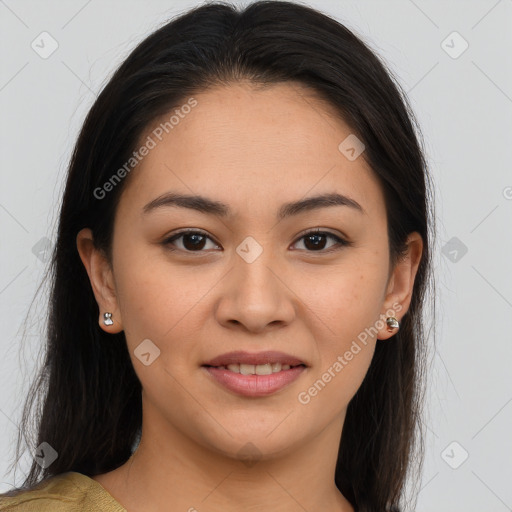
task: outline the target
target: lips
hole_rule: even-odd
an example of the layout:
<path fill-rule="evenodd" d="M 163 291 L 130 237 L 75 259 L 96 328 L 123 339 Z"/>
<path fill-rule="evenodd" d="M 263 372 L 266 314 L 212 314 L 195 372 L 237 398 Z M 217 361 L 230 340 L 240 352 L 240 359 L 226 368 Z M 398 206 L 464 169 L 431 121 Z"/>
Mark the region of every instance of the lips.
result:
<path fill-rule="evenodd" d="M 282 390 L 290 385 L 307 371 L 308 364 L 295 356 L 281 352 L 273 351 L 264 351 L 256 353 L 251 353 L 243 351 L 235 351 L 220 355 L 208 361 L 201 366 L 204 372 L 213 380 L 229 391 L 237 395 L 254 398 L 268 396 Z"/>
<path fill-rule="evenodd" d="M 242 351 L 235 351 L 220 355 L 204 363 L 203 366 L 216 367 L 226 366 L 233 364 L 260 365 L 278 363 L 292 367 L 301 365 L 308 366 L 305 362 L 294 356 L 282 352 L 272 351 L 268 351 L 256 353 L 250 353 Z"/>

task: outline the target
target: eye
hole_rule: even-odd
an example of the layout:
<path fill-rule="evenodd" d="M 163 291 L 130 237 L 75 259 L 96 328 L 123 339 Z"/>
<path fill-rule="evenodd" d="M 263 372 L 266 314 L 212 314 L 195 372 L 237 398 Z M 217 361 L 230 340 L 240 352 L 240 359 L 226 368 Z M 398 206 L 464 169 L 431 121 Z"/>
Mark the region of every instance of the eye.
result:
<path fill-rule="evenodd" d="M 304 240 L 303 244 L 308 250 L 308 252 L 330 252 L 333 250 L 339 249 L 341 247 L 351 245 L 348 241 L 332 233 L 319 230 L 317 230 L 310 231 L 300 237 L 299 240 Z M 329 238 L 337 243 L 333 245 L 324 251 L 326 243 L 324 240 L 328 238 Z"/>
<path fill-rule="evenodd" d="M 206 240 L 212 240 L 205 232 L 196 230 L 186 230 L 178 233 L 165 240 L 163 243 L 165 246 L 174 245 L 176 240 L 183 239 L 181 243 L 181 247 L 177 247 L 177 249 L 189 252 L 205 252 L 201 250 L 206 246 Z M 176 249 L 170 246 L 170 250 L 176 250 Z"/>
<path fill-rule="evenodd" d="M 308 232 L 301 236 L 295 244 L 304 239 L 304 246 L 308 252 L 330 252 L 344 246 L 350 245 L 350 242 L 332 233 L 323 231 L 316 229 Z M 203 252 L 208 240 L 213 241 L 207 233 L 199 230 L 186 230 L 175 234 L 163 241 L 163 245 L 170 246 L 170 250 L 181 250 L 187 252 Z M 325 251 L 326 244 L 325 240 L 330 238 L 336 242 Z M 213 243 L 214 247 L 220 247 L 215 243 Z M 175 243 L 181 239 L 181 243 Z"/>

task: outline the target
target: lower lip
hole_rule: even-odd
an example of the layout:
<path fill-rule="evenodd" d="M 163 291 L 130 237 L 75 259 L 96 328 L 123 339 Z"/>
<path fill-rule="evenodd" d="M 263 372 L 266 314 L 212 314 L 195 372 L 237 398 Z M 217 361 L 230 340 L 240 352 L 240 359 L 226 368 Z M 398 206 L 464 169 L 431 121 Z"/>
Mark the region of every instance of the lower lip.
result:
<path fill-rule="evenodd" d="M 251 397 L 258 397 L 270 395 L 282 389 L 297 379 L 307 367 L 302 366 L 298 366 L 285 370 L 267 375 L 245 375 L 220 368 L 203 366 L 208 373 L 216 380 L 228 389 L 238 394 Z"/>

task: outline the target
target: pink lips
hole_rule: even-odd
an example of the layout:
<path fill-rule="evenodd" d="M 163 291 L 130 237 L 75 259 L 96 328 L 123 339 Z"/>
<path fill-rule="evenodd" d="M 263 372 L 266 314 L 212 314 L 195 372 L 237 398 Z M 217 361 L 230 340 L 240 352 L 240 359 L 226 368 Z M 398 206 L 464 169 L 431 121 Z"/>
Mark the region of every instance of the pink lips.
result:
<path fill-rule="evenodd" d="M 296 366 L 289 369 L 267 375 L 243 375 L 223 368 L 211 367 L 203 367 L 215 380 L 230 390 L 238 394 L 251 397 L 257 397 L 266 396 L 276 392 L 289 384 L 298 378 L 302 372 L 307 369 L 303 366 Z"/>
<path fill-rule="evenodd" d="M 218 356 L 203 365 L 204 370 L 214 379 L 226 388 L 237 394 L 250 397 L 260 397 L 272 394 L 282 389 L 297 379 L 306 369 L 307 365 L 298 358 L 281 352 L 269 351 L 251 354 L 243 351 L 235 351 Z M 236 363 L 256 365 L 274 363 L 292 366 L 288 369 L 267 375 L 245 375 L 231 371 L 225 368 L 218 367 Z"/>

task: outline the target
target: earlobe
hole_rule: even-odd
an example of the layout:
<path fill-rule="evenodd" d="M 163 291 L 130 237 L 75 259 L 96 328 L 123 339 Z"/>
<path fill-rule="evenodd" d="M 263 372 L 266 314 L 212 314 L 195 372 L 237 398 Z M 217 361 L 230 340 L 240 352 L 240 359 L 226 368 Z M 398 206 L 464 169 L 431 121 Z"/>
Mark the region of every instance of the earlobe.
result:
<path fill-rule="evenodd" d="M 82 262 L 87 272 L 94 295 L 100 311 L 99 324 L 102 329 L 110 333 L 116 333 L 123 330 L 121 319 L 116 296 L 112 270 L 111 265 L 107 258 L 102 251 L 97 249 L 94 245 L 92 231 L 88 228 L 84 228 L 77 235 L 76 240 L 77 248 Z"/>
<path fill-rule="evenodd" d="M 393 270 L 389 280 L 386 298 L 383 305 L 385 312 L 383 315 L 385 319 L 385 325 L 379 332 L 378 339 L 385 340 L 397 333 L 400 326 L 401 320 L 408 310 L 411 301 L 416 274 L 420 263 L 423 249 L 423 241 L 421 235 L 416 232 L 408 234 L 407 243 L 407 249 L 405 253 L 397 262 Z M 398 324 L 394 322 L 396 320 Z"/>

